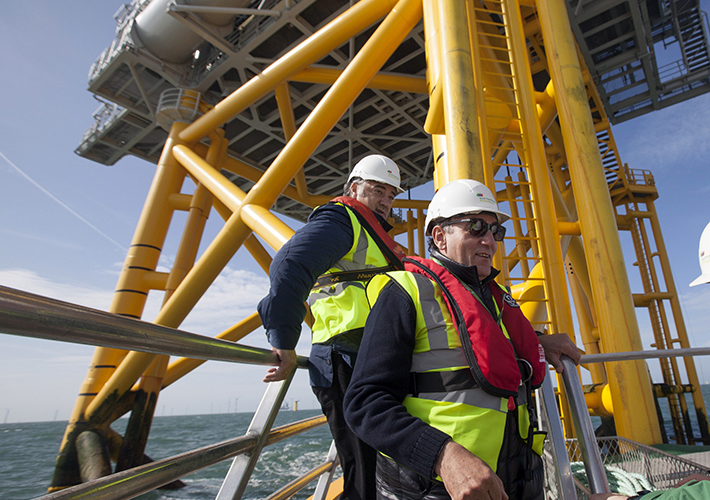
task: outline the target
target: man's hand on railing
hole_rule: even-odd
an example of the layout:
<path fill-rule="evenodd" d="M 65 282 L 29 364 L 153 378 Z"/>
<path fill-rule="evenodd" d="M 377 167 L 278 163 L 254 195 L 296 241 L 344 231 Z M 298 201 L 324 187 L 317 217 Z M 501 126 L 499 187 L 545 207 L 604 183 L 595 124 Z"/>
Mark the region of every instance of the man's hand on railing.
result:
<path fill-rule="evenodd" d="M 272 348 L 272 351 L 275 352 L 279 359 L 279 363 L 277 367 L 268 369 L 267 373 L 263 380 L 266 383 L 280 381 L 285 379 L 297 365 L 297 356 L 294 350 L 289 350 Z"/>
<path fill-rule="evenodd" d="M 545 352 L 546 359 L 555 369 L 559 373 L 563 373 L 563 367 L 559 357 L 565 355 L 569 356 L 576 365 L 578 365 L 581 357 L 579 351 L 568 335 L 561 333 L 550 335 L 540 335 L 538 338 Z"/>

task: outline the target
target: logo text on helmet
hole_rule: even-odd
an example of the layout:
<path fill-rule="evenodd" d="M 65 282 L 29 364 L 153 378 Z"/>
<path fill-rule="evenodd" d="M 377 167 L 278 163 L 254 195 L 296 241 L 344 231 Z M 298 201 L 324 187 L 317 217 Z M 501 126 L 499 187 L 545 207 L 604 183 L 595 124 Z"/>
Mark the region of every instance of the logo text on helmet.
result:
<path fill-rule="evenodd" d="M 476 195 L 479 199 L 479 201 L 480 201 L 493 204 L 497 203 L 493 199 L 486 197 L 481 193 L 477 193 Z"/>

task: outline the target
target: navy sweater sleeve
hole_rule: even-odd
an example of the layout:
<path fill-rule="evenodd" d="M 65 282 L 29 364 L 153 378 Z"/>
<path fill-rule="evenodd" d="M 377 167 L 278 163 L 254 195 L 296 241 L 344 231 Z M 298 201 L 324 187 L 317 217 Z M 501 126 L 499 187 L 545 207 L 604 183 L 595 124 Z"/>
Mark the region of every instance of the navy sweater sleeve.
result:
<path fill-rule="evenodd" d="M 273 347 L 281 349 L 294 349 L 298 341 L 306 309 L 304 303 L 313 285 L 319 276 L 329 269 L 349 251 L 353 244 L 352 225 L 344 207 L 335 205 L 325 205 L 314 212 L 305 226 L 298 230 L 276 255 L 269 269 L 270 283 L 269 294 L 261 300 L 257 307 L 270 343 Z"/>
<path fill-rule="evenodd" d="M 402 402 L 409 391 L 411 362 L 415 339 L 416 312 L 412 300 L 406 292 L 391 282 L 383 290 L 368 316 L 353 375 L 344 400 L 346 422 L 360 438 L 374 448 L 392 458 L 399 464 L 410 468 L 427 479 L 435 477 L 434 466 L 444 444 L 449 440 L 449 436 L 408 413 Z"/>

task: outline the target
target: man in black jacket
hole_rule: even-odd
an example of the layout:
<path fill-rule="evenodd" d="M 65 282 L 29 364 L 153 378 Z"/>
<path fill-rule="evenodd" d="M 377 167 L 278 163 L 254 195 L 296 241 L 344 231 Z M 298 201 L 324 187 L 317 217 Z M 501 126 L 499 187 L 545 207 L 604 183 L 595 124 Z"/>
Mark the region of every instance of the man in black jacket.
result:
<path fill-rule="evenodd" d="M 532 451 L 537 440 L 531 432 L 521 437 L 528 416 L 526 405 L 529 392 L 524 386 L 529 379 L 542 381 L 540 353 L 561 371 L 559 356 L 564 353 L 578 362 L 579 352 L 566 334 L 550 335 L 540 339 L 546 351 L 541 353 L 536 335 L 511 296 L 493 281 L 499 272 L 492 267 L 492 259 L 506 231 L 501 224 L 509 217 L 498 208 L 491 191 L 479 182 L 463 179 L 443 186 L 433 198 L 428 211 L 426 227 L 432 242 L 432 260 L 420 259 L 405 264 L 408 270 L 376 276 L 367 287 L 368 299 L 376 301 L 369 315 L 352 380 L 345 397 L 346 420 L 355 433 L 377 450 L 377 499 L 500 499 L 537 499 L 542 497 L 541 459 Z M 512 387 L 496 387 L 500 375 L 512 379 Z M 471 344 L 473 338 L 486 338 L 484 345 Z M 466 341 L 472 349 L 472 358 L 465 352 Z M 501 367 L 507 363 L 514 368 L 505 372 Z M 461 328 L 456 315 L 465 323 Z M 516 358 L 526 360 L 516 364 Z"/>

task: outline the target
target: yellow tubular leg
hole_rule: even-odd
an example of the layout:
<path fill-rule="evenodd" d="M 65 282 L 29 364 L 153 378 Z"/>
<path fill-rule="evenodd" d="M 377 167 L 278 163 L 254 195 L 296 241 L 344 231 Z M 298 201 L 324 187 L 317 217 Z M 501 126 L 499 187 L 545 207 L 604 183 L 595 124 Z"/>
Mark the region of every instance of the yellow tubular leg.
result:
<path fill-rule="evenodd" d="M 440 48 L 442 63 L 440 82 L 442 86 L 445 126 L 446 130 L 446 159 L 449 175 L 448 181 L 459 179 L 474 179 L 484 182 L 485 178 L 481 143 L 479 135 L 478 118 L 479 111 L 474 82 L 472 55 L 470 51 L 470 33 L 465 2 L 437 0 L 440 30 Z"/>
<path fill-rule="evenodd" d="M 538 12 L 556 96 L 556 100 L 582 232 L 601 334 L 606 351 L 642 350 L 642 346 L 613 210 L 606 183 L 584 85 L 564 0 L 548 0 L 538 3 Z M 619 435 L 648 445 L 662 442 L 648 372 L 642 361 L 614 362 L 607 365 L 615 413 L 616 427 Z"/>
<path fill-rule="evenodd" d="M 423 18 L 425 33 L 425 50 L 427 61 L 427 86 L 430 97 L 430 108 L 425 127 L 432 136 L 432 159 L 434 166 L 434 184 L 436 190 L 448 182 L 448 170 L 446 166 L 446 139 L 443 121 L 443 100 L 439 78 L 441 72 L 439 23 L 438 8 L 436 0 L 423 0 Z M 433 125 L 432 130 L 428 129 L 428 124 Z"/>
<path fill-rule="evenodd" d="M 291 96 L 288 83 L 282 83 L 275 88 L 275 95 L 284 132 L 284 136 L 287 141 L 291 140 L 296 131 L 295 115 L 293 109 Z M 300 169 L 295 176 L 294 180 L 299 196 L 305 199 L 309 196 L 307 186 L 305 175 L 303 169 Z"/>
<path fill-rule="evenodd" d="M 556 333 L 566 333 L 574 341 L 574 330 L 562 252 L 560 246 L 560 238 L 556 223 L 556 214 L 540 126 L 534 99 L 532 81 L 518 2 L 514 0 L 503 0 L 503 6 L 510 23 L 508 27 L 510 49 L 513 54 L 513 70 L 519 86 L 518 95 L 524 148 L 527 152 L 532 167 L 529 172 L 535 202 L 536 222 L 541 247 L 543 272 L 548 290 L 548 314 Z"/>

